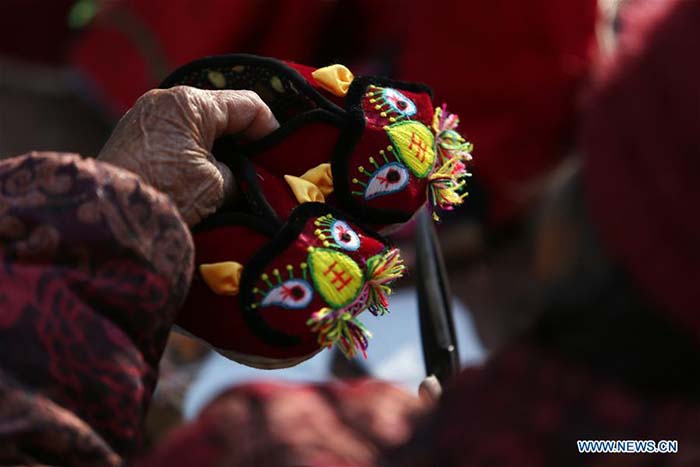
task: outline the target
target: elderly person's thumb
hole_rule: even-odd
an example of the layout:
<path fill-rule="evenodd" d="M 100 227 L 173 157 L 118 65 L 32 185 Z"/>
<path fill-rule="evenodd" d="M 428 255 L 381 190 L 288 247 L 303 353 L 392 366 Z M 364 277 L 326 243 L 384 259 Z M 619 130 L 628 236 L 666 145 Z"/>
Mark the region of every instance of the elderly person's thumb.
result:
<path fill-rule="evenodd" d="M 235 191 L 233 176 L 227 167 L 213 158 L 211 151 L 214 141 L 220 136 L 234 134 L 244 139 L 258 139 L 277 129 L 279 125 L 271 111 L 258 95 L 250 91 L 210 91 L 182 86 L 169 89 L 150 91 L 140 98 L 121 120 L 99 155 L 99 159 L 130 170 L 141 176 L 143 180 L 170 196 L 188 225 L 194 225 L 217 210 Z"/>

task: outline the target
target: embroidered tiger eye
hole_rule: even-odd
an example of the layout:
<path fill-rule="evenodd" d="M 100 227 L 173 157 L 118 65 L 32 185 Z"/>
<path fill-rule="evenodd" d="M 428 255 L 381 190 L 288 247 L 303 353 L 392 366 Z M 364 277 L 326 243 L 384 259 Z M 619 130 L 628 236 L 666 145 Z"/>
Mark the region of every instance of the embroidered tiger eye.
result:
<path fill-rule="evenodd" d="M 400 178 L 400 175 L 398 171 L 393 169 L 389 171 L 388 172 L 386 178 L 388 182 L 394 183 L 398 182 Z"/>
<path fill-rule="evenodd" d="M 295 299 L 299 299 L 303 297 L 304 295 L 304 290 L 299 286 L 293 286 L 291 290 L 291 294 Z"/>
<path fill-rule="evenodd" d="M 409 120 L 417 114 L 418 108 L 415 102 L 398 90 L 394 88 L 375 86 L 374 88 L 371 104 L 374 104 L 374 109 L 380 112 L 379 116 L 382 118 L 389 118 L 390 123 Z"/>

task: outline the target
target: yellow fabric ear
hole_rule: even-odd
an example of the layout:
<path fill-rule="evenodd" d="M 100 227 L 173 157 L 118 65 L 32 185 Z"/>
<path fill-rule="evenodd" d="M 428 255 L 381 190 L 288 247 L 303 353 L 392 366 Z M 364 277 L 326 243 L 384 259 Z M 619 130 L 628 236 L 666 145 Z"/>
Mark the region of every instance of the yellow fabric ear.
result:
<path fill-rule="evenodd" d="M 330 195 L 333 191 L 333 178 L 330 163 L 323 163 L 304 173 L 300 178 L 308 181 L 316 185 L 324 196 Z"/>
<path fill-rule="evenodd" d="M 209 264 L 200 264 L 199 270 L 202 277 L 211 290 L 217 294 L 222 295 L 237 295 L 239 292 L 239 286 L 243 267 L 240 263 L 231 261 Z"/>
<path fill-rule="evenodd" d="M 309 181 L 299 177 L 287 175 L 283 177 L 290 187 L 296 198 L 300 204 L 308 202 L 325 202 L 325 198 L 319 187 Z"/>
<path fill-rule="evenodd" d="M 326 67 L 320 68 L 312 72 L 312 77 L 325 89 L 335 95 L 341 97 L 345 96 L 347 93 L 350 85 L 354 79 L 354 76 L 348 68 L 339 64 L 335 64 Z"/>

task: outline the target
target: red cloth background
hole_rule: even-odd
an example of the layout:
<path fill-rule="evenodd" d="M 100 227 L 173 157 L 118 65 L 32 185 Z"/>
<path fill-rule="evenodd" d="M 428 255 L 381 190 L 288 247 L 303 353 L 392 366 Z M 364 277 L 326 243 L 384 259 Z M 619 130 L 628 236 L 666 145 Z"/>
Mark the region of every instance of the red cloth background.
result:
<path fill-rule="evenodd" d="M 592 215 L 608 250 L 633 277 L 643 293 L 697 339 L 700 334 L 700 246 L 700 218 L 697 214 L 700 197 L 700 62 L 696 58 L 700 49 L 700 2 L 679 0 L 663 2 L 642 2 L 648 6 L 636 12 L 626 24 L 615 61 L 601 69 L 598 86 L 583 117 L 582 145 L 585 151 L 586 188 Z"/>

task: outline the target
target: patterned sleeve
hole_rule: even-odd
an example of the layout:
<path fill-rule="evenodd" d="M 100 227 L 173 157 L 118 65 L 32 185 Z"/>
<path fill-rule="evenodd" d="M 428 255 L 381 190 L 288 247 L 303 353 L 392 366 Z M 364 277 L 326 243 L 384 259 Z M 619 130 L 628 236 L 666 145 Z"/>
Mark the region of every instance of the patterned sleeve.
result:
<path fill-rule="evenodd" d="M 71 465 L 119 465 L 140 448 L 140 429 L 157 376 L 157 367 L 176 311 L 186 294 L 192 272 L 193 247 L 188 229 L 167 197 L 142 182 L 136 175 L 110 165 L 72 155 L 49 153 L 33 153 L 0 161 L 0 356 L 0 463 L 31 463 Z"/>

